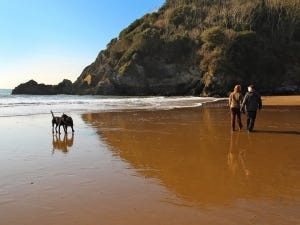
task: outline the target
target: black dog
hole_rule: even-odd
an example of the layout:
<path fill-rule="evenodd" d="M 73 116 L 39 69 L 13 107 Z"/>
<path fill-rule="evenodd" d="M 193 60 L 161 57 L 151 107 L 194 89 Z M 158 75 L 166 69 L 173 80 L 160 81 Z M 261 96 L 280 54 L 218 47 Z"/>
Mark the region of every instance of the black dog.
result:
<path fill-rule="evenodd" d="M 57 127 L 59 127 L 59 134 L 60 132 L 60 126 L 64 125 L 62 123 L 62 117 L 60 117 L 54 116 L 53 112 L 51 110 L 52 118 L 52 133 L 54 133 L 54 124 L 55 126 L 55 130 L 57 134 Z"/>
<path fill-rule="evenodd" d="M 67 133 L 67 128 L 69 125 L 72 129 L 72 132 L 74 132 L 73 125 L 73 119 L 65 114 L 64 114 L 60 117 L 54 116 L 53 112 L 51 110 L 52 118 L 52 133 L 54 133 L 54 124 L 55 126 L 55 130 L 57 134 L 57 126 L 59 129 L 58 133 L 60 134 L 61 133 L 60 131 L 60 127 L 63 126 L 64 132 Z"/>
<path fill-rule="evenodd" d="M 73 121 L 72 117 L 68 116 L 65 114 L 64 113 L 61 117 L 61 122 L 63 126 L 65 133 L 67 133 L 67 129 L 69 125 L 70 126 L 72 130 L 72 133 L 74 133 L 73 125 Z"/>

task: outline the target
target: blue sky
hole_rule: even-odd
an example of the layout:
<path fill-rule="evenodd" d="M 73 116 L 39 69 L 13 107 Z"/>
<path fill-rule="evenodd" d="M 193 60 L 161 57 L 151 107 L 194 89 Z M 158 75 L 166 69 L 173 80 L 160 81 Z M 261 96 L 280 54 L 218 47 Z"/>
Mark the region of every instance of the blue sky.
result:
<path fill-rule="evenodd" d="M 117 37 L 120 31 L 125 28 L 132 22 L 147 13 L 155 11 L 162 6 L 165 0 L 84 0 L 0 0 L 0 88 L 12 88 L 31 79 L 33 79 L 40 83 L 51 84 L 56 84 L 65 78 L 75 81 L 85 67 L 94 61 L 100 50 L 104 50 L 111 39 Z"/>

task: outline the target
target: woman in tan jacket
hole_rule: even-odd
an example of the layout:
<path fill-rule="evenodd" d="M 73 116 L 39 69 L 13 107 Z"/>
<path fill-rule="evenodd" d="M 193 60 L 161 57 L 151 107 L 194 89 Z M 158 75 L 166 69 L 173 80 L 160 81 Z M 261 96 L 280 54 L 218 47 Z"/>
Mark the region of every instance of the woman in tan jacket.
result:
<path fill-rule="evenodd" d="M 241 130 L 243 126 L 241 120 L 241 114 L 240 110 L 243 99 L 243 97 L 241 93 L 241 86 L 239 85 L 235 85 L 234 90 L 230 95 L 229 98 L 229 105 L 231 113 L 231 127 L 232 131 L 235 131 L 235 123 L 236 117 L 239 126 L 239 130 Z"/>

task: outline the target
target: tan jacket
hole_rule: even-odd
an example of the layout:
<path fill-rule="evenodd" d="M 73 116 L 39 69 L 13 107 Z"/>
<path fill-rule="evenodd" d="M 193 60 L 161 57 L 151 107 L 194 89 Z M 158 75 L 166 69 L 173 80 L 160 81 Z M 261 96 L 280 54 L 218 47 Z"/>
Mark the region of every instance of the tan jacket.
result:
<path fill-rule="evenodd" d="M 229 97 L 229 104 L 230 108 L 240 108 L 243 100 L 243 97 L 241 93 L 235 92 L 237 93 L 233 92 L 232 92 Z"/>

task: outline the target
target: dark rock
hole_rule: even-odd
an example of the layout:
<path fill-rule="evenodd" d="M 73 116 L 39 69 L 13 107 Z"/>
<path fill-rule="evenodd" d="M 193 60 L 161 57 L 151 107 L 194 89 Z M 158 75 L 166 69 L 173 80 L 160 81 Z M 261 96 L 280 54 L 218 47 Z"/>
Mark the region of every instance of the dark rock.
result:
<path fill-rule="evenodd" d="M 30 80 L 30 81 L 21 84 L 12 90 L 12 94 L 22 94 L 41 95 L 49 95 L 56 94 L 54 89 L 52 85 L 39 84 L 35 81 L 34 80 Z"/>
<path fill-rule="evenodd" d="M 57 94 L 73 94 L 73 85 L 71 81 L 70 80 L 64 79 L 63 81 L 56 86 L 54 86 Z"/>
<path fill-rule="evenodd" d="M 71 81 L 65 79 L 60 83 L 57 85 L 52 85 L 38 84 L 36 81 L 32 80 L 29 81 L 21 84 L 12 90 L 12 95 L 21 94 L 42 95 L 46 95 L 63 94 L 72 94 L 72 86 L 73 86 Z"/>

